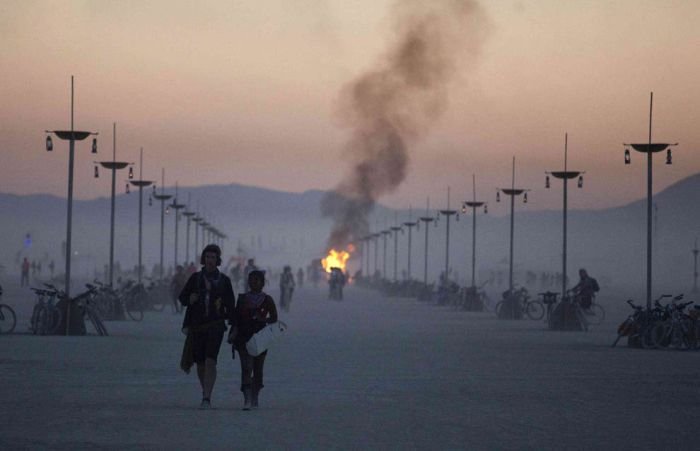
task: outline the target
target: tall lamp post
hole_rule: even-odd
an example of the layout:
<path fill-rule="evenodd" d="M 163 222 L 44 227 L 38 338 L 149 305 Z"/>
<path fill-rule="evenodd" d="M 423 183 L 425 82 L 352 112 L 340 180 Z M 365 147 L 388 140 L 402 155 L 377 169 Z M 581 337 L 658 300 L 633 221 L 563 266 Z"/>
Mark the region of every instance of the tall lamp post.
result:
<path fill-rule="evenodd" d="M 449 251 L 450 229 L 450 222 L 451 216 L 456 214 L 458 211 L 450 209 L 450 188 L 448 185 L 447 200 L 447 208 L 438 212 L 446 217 L 446 241 L 445 264 L 445 270 L 444 274 L 445 278 L 445 283 L 447 283 L 449 271 Z M 458 219 L 458 215 L 456 218 Z"/>
<path fill-rule="evenodd" d="M 66 242 L 65 265 L 65 290 L 66 298 L 70 299 L 71 266 L 72 242 L 72 214 L 73 192 L 73 181 L 75 150 L 75 141 L 81 141 L 92 135 L 97 135 L 97 132 L 83 131 L 78 131 L 74 130 L 74 77 L 71 75 L 71 125 L 70 130 L 45 130 L 46 135 L 46 151 L 53 151 L 53 145 L 51 134 L 56 135 L 59 139 L 69 141 L 68 193 L 67 206 L 67 225 Z M 68 300 L 66 314 L 66 335 L 70 335 L 73 331 L 71 329 L 70 301 Z M 92 154 L 97 153 L 97 143 L 96 138 L 93 138 L 92 145 Z M 82 323 L 82 317 L 78 320 Z"/>
<path fill-rule="evenodd" d="M 512 181 L 511 188 L 499 188 L 497 195 L 497 202 L 500 202 L 500 192 L 511 197 L 510 208 L 510 230 L 509 275 L 509 293 L 513 293 L 513 260 L 514 238 L 514 201 L 515 197 L 523 194 L 523 203 L 527 203 L 527 193 L 529 190 L 521 188 L 515 188 L 515 157 L 513 157 L 512 170 Z"/>
<path fill-rule="evenodd" d="M 394 225 L 389 229 L 393 232 L 394 236 L 394 272 L 393 277 L 394 283 L 398 281 L 398 237 L 399 232 L 403 232 L 403 229 L 399 226 Z"/>
<path fill-rule="evenodd" d="M 387 241 L 388 237 L 391 233 L 391 229 L 387 229 L 382 231 L 381 230 L 383 245 L 382 270 L 382 278 L 388 280 L 386 273 L 387 259 Z"/>
<path fill-rule="evenodd" d="M 694 247 L 692 251 L 694 258 L 694 274 L 693 272 L 694 279 L 692 292 L 697 294 L 698 290 L 697 284 L 698 274 L 698 270 L 697 266 L 698 254 L 700 251 L 697 244 L 697 240 L 696 238 Z"/>
<path fill-rule="evenodd" d="M 184 204 L 178 204 L 177 201 L 178 187 L 176 182 L 176 193 L 172 203 L 170 206 L 175 212 L 174 216 L 175 218 L 175 231 L 174 254 L 174 267 L 176 268 L 178 264 L 178 225 L 180 218 L 180 214 L 179 210 L 184 208 L 187 206 Z"/>
<path fill-rule="evenodd" d="M 568 132 L 565 135 L 564 162 L 564 171 L 558 171 L 546 172 L 545 187 L 550 188 L 550 175 L 558 179 L 563 180 L 563 237 L 562 244 L 563 248 L 562 253 L 562 299 L 566 299 L 567 281 L 567 223 L 568 201 L 568 180 L 578 178 L 577 187 L 583 188 L 583 179 L 582 175 L 586 172 L 580 171 L 569 171 L 567 166 L 568 154 Z"/>
<path fill-rule="evenodd" d="M 185 256 L 186 265 L 190 261 L 189 257 L 190 239 L 190 227 L 192 219 L 195 214 L 194 212 L 188 210 L 184 210 L 182 214 L 187 218 L 186 233 L 186 258 Z M 188 193 L 188 206 L 190 203 L 190 193 Z"/>
<path fill-rule="evenodd" d="M 671 144 L 667 143 L 652 143 L 652 124 L 653 102 L 653 91 L 650 96 L 648 144 L 623 144 L 625 147 L 625 164 L 631 164 L 631 159 L 629 149 L 630 147 L 636 151 L 647 154 L 647 278 L 646 289 L 647 309 L 651 310 L 652 272 L 652 169 L 652 155 L 658 152 L 667 151 L 666 160 L 666 164 L 672 164 L 672 156 L 670 147 L 678 145 L 678 143 Z"/>
<path fill-rule="evenodd" d="M 139 209 L 138 222 L 139 226 L 138 231 L 138 258 L 137 281 L 140 285 L 142 282 L 143 265 L 142 262 L 142 234 L 143 212 L 143 188 L 152 185 L 154 181 L 147 180 L 143 180 L 142 171 L 143 173 L 143 147 L 140 149 L 139 180 L 130 180 L 130 184 L 139 188 Z"/>
<path fill-rule="evenodd" d="M 195 213 L 197 214 L 192 218 L 192 221 L 196 224 L 194 225 L 195 233 L 194 250 L 193 254 L 193 258 L 197 261 L 197 257 L 199 248 L 199 224 L 204 221 L 203 217 L 199 216 L 199 213 Z"/>
<path fill-rule="evenodd" d="M 113 286 L 114 247 L 115 225 L 115 202 L 116 180 L 116 172 L 129 166 L 129 179 L 133 179 L 133 167 L 130 166 L 134 163 L 116 161 L 116 123 L 113 123 L 113 161 L 104 161 L 98 162 L 101 166 L 111 171 L 112 176 L 111 183 L 111 205 L 110 228 L 109 270 L 109 278 L 108 282 L 110 287 Z M 98 168 L 95 166 L 95 177 L 98 178 Z"/>
<path fill-rule="evenodd" d="M 92 135 L 98 135 L 98 132 L 82 131 L 74 130 L 74 77 L 71 75 L 71 125 L 70 130 L 45 130 L 46 135 L 46 151 L 53 151 L 52 133 L 60 139 L 69 141 L 68 191 L 67 198 L 67 227 L 66 244 L 65 277 L 65 292 L 67 297 L 70 298 L 71 253 L 72 255 L 72 216 L 74 165 L 75 155 L 75 141 L 81 141 Z M 93 137 L 92 148 L 93 155 L 97 153 L 97 140 Z"/>
<path fill-rule="evenodd" d="M 430 203 L 429 198 L 427 200 L 426 213 L 424 217 L 420 217 L 419 220 L 425 223 L 425 237 L 424 260 L 424 284 L 427 288 L 428 270 L 428 257 L 429 229 L 428 225 L 435 220 L 433 217 L 429 216 L 429 207 Z"/>
<path fill-rule="evenodd" d="M 162 175 L 161 192 L 160 194 L 154 193 L 153 198 L 160 201 L 161 205 L 161 217 L 160 240 L 160 266 L 159 277 L 162 281 L 164 270 L 164 226 L 165 206 L 165 202 L 173 197 L 173 196 L 164 193 L 164 185 L 165 170 L 166 169 L 162 168 Z"/>
<path fill-rule="evenodd" d="M 407 247 L 408 245 L 407 256 L 407 280 L 411 281 L 412 275 L 412 267 L 411 263 L 412 263 L 411 259 L 412 253 L 412 228 L 418 225 L 418 221 L 412 221 L 411 214 L 411 210 L 409 206 L 409 217 L 408 221 L 407 221 L 402 224 L 408 229 L 408 240 Z"/>
<path fill-rule="evenodd" d="M 473 173 L 473 197 L 472 201 L 467 201 L 462 204 L 462 212 L 465 213 L 467 208 L 471 208 L 473 220 L 472 229 L 472 243 L 471 276 L 471 287 L 475 289 L 476 287 L 475 277 L 476 259 L 476 212 L 477 208 L 484 207 L 485 215 L 488 211 L 486 202 L 476 200 L 475 176 Z"/>

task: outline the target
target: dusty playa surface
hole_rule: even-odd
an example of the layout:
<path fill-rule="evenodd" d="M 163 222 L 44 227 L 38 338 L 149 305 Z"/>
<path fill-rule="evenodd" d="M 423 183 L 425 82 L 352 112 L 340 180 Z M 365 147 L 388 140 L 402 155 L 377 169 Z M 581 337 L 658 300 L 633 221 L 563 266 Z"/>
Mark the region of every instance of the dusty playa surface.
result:
<path fill-rule="evenodd" d="M 17 334 L 0 337 L 0 400 L 0 449 L 524 449 L 698 449 L 697 420 L 700 416 L 700 352 L 653 351 L 611 347 L 617 325 L 627 315 L 623 299 L 607 299 L 608 319 L 590 332 L 549 332 L 542 321 L 500 321 L 491 313 L 461 312 L 408 299 L 390 299 L 360 288 L 348 288 L 343 302 L 325 300 L 326 290 L 306 288 L 297 291 L 290 312 L 280 314 L 289 327 L 289 335 L 268 354 L 260 410 L 242 412 L 238 360 L 232 362 L 230 348 L 224 345 L 219 356 L 219 375 L 212 399 L 213 411 L 199 411 L 200 391 L 194 374 L 185 375 L 178 367 L 183 337 L 179 329 L 181 317 L 169 311 L 147 313 L 143 322 L 107 322 L 110 337 L 77 337 L 33 336 L 26 333 L 32 299 L 28 292 L 6 285 L 5 299 L 18 313 Z"/>

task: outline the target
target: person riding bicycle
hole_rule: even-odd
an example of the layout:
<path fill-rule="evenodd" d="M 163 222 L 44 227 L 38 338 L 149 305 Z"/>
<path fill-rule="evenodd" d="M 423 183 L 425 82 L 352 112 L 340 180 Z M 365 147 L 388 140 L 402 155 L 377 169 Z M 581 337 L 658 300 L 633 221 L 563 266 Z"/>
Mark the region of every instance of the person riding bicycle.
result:
<path fill-rule="evenodd" d="M 595 278 L 589 276 L 585 268 L 581 268 L 579 271 L 580 280 L 578 284 L 571 289 L 575 293 L 575 298 L 579 303 L 582 309 L 586 310 L 590 309 L 595 293 L 599 291 L 599 285 Z"/>

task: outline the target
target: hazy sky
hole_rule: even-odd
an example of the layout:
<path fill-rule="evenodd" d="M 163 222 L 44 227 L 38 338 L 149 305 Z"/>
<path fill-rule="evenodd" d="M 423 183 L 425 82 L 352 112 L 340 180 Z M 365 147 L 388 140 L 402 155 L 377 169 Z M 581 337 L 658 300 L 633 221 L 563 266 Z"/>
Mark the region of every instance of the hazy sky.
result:
<path fill-rule="evenodd" d="M 1 192 L 66 194 L 68 143 L 55 141 L 55 152 L 45 153 L 43 130 L 70 127 L 70 75 L 76 76 L 76 128 L 100 131 L 100 159 L 112 159 L 112 122 L 117 122 L 117 158 L 137 162 L 139 146 L 145 147 L 144 178 L 160 178 L 160 167 L 165 167 L 168 186 L 178 180 L 181 186 L 233 182 L 293 191 L 333 188 L 349 167 L 340 154 L 351 133 L 339 121 L 338 100 L 343 87 L 377 64 L 392 38 L 392 1 L 367 0 L 145 1 L 65 1 L 1 0 L 0 5 L 0 186 Z M 480 195 L 493 202 L 496 186 L 510 186 L 511 156 L 517 156 L 517 184 L 533 189 L 528 208 L 559 208 L 562 190 L 544 190 L 544 171 L 562 168 L 564 133 L 569 132 L 569 169 L 586 170 L 585 189 L 571 194 L 571 207 L 612 206 L 645 196 L 646 165 L 642 154 L 634 154 L 632 166 L 624 166 L 622 143 L 647 141 L 650 91 L 654 91 L 654 141 L 679 143 L 672 166 L 665 166 L 662 155 L 655 158 L 655 191 L 700 170 L 700 157 L 695 151 L 700 143 L 700 57 L 700 2 L 661 0 L 540 0 L 534 1 L 482 0 L 483 14 L 477 30 L 483 40 L 478 57 L 467 62 L 450 88 L 447 111 L 412 148 L 408 177 L 396 192 L 381 201 L 397 206 L 424 205 L 426 195 L 443 204 L 447 184 L 452 186 L 453 200 L 471 196 L 471 174 L 476 172 Z M 80 199 L 109 195 L 108 178 L 92 178 L 93 157 L 86 142 L 77 146 L 75 191 Z"/>

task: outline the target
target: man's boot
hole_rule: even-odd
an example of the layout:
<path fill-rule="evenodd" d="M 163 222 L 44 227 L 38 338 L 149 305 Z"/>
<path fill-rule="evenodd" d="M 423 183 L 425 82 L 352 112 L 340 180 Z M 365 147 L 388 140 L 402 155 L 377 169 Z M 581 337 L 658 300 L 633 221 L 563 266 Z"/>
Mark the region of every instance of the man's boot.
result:
<path fill-rule="evenodd" d="M 251 408 L 252 396 L 252 388 L 250 387 L 246 387 L 243 389 L 244 399 L 244 403 L 243 410 L 250 410 Z"/>

